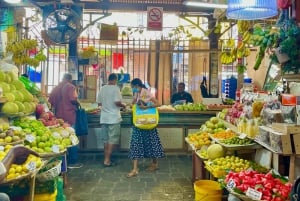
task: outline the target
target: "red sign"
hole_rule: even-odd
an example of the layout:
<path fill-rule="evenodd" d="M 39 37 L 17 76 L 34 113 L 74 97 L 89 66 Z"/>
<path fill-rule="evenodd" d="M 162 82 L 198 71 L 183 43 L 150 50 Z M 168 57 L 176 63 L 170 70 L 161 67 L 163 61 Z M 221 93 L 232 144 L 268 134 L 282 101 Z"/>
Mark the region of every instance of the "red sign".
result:
<path fill-rule="evenodd" d="M 155 30 L 160 31 L 162 30 L 163 16 L 163 8 L 161 7 L 147 7 L 147 29 L 150 30 Z"/>

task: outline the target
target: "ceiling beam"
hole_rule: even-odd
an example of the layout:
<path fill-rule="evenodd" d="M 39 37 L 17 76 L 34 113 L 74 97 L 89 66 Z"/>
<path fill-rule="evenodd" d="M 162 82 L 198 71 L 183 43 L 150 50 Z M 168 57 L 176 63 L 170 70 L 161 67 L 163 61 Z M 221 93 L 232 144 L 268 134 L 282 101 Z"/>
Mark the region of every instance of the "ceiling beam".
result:
<path fill-rule="evenodd" d="M 95 1 L 81 0 L 73 0 L 75 4 L 79 4 L 83 6 L 85 10 L 94 10 L 125 11 L 129 11 L 127 12 L 134 11 L 147 11 L 147 7 L 162 7 L 164 11 L 168 12 L 189 13 L 187 12 L 209 13 L 213 13 L 214 9 L 210 8 L 192 7 L 186 6 L 182 4 L 174 3 L 175 4 L 167 3 L 127 3 L 113 2 L 109 2 L 109 0 L 99 0 L 99 2 Z M 55 0 L 51 1 L 43 0 L 27 0 L 27 1 L 31 6 L 33 5 L 39 7 L 55 3 L 59 3 L 60 1 Z M 0 0 L 0 2 L 2 1 L 4 0 Z"/>

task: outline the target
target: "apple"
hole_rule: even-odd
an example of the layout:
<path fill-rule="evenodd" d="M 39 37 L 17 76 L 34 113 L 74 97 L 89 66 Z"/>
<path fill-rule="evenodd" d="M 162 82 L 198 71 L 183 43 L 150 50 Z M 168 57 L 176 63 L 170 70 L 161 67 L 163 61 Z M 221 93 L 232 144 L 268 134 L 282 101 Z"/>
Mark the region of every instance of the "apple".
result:
<path fill-rule="evenodd" d="M 212 124 L 217 124 L 219 120 L 218 119 L 217 117 L 211 117 L 210 120 L 210 122 L 214 123 Z"/>
<path fill-rule="evenodd" d="M 7 143 L 11 143 L 13 140 L 14 139 L 10 136 L 6 136 L 4 139 L 5 142 Z"/>

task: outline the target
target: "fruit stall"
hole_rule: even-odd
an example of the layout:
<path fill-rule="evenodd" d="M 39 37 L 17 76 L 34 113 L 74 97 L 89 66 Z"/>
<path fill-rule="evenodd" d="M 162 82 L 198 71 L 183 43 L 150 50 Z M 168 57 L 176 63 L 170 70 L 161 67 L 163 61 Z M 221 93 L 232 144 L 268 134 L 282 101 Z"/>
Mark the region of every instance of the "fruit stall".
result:
<path fill-rule="evenodd" d="M 159 112 L 159 121 L 158 128 L 160 137 L 165 149 L 169 151 L 179 151 L 183 152 L 187 151 L 187 147 L 184 140 L 187 135 L 194 130 L 198 130 L 200 126 L 208 119 L 214 116 L 221 110 L 220 107 L 216 109 L 207 110 L 207 106 L 203 105 L 198 109 L 190 106 L 197 105 L 196 103 L 194 104 L 189 104 L 191 109 L 189 110 L 182 110 L 175 107 L 163 105 L 158 108 Z M 94 142 L 101 139 L 95 140 L 99 131 L 100 127 L 100 119 L 101 111 L 96 112 L 88 113 L 89 135 L 87 137 L 87 141 L 86 150 L 97 149 L 102 148 L 96 145 L 93 145 Z M 132 120 L 132 113 L 130 108 L 121 113 L 122 118 L 121 127 L 121 150 L 129 150 L 129 138 L 131 134 Z M 223 108 L 229 106 L 227 105 L 223 105 Z M 103 143 L 99 143 L 100 145 Z"/>
<path fill-rule="evenodd" d="M 79 141 L 73 128 L 61 119 L 57 119 L 52 112 L 47 109 L 47 101 L 42 95 L 39 89 L 29 80 L 26 77 L 18 76 L 18 72 L 0 70 L 0 85 L 2 90 L 0 108 L 0 184 L 1 192 L 7 193 L 12 200 L 26 200 L 30 201 L 37 200 L 66 200 L 63 190 L 63 180 L 59 175 L 66 171 L 66 164 L 61 164 L 65 157 L 67 148 L 78 145 Z"/>
<path fill-rule="evenodd" d="M 291 186 L 299 174 L 299 147 L 300 126 L 297 124 L 296 119 L 298 114 L 296 96 L 289 94 L 282 94 L 281 99 L 274 95 L 272 98 L 268 97 L 258 97 L 257 94 L 252 94 L 253 99 L 245 101 L 236 101 L 231 108 L 224 109 L 215 116 L 210 118 L 202 124 L 199 130 L 193 133 L 188 134 L 184 141 L 191 147 L 193 156 L 193 181 L 208 179 L 218 181 L 226 192 L 242 200 L 286 200 L 290 199 Z"/>

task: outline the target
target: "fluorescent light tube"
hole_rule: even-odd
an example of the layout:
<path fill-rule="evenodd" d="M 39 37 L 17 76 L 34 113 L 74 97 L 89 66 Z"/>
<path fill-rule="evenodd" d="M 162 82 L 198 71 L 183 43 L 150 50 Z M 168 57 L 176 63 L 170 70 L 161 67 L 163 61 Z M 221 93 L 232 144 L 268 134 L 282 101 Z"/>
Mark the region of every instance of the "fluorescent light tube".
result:
<path fill-rule="evenodd" d="M 23 0 L 3 0 L 7 3 L 14 4 L 19 3 Z"/>
<path fill-rule="evenodd" d="M 192 1 L 184 1 L 184 3 L 183 4 L 187 6 L 201 7 L 210 8 L 226 8 L 228 7 L 227 4 L 223 4 L 209 3 L 202 2 Z"/>

